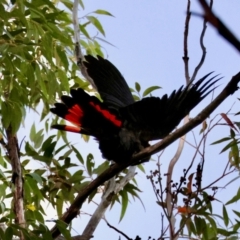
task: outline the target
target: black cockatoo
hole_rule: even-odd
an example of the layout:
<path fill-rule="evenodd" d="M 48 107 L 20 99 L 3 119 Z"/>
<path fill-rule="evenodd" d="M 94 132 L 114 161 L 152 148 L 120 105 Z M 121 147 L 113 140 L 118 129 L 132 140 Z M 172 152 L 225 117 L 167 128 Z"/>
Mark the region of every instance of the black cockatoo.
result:
<path fill-rule="evenodd" d="M 220 79 L 213 78 L 206 80 L 211 73 L 205 76 L 193 84 L 188 85 L 172 92 L 169 96 L 165 94 L 162 98 L 156 97 L 146 97 L 139 101 L 135 102 L 127 84 L 121 73 L 118 70 L 111 62 L 99 56 L 96 58 L 87 54 L 83 63 L 87 70 L 89 76 L 92 78 L 103 101 L 100 101 L 96 96 L 91 96 L 82 89 L 72 89 L 70 92 L 71 96 L 61 96 L 62 103 L 55 103 L 55 107 L 51 109 L 51 112 L 72 123 L 75 126 L 61 125 L 53 125 L 51 128 L 94 136 L 99 143 L 99 147 L 104 158 L 115 161 L 117 163 L 130 160 L 133 154 L 140 151 L 149 145 L 149 141 L 163 138 L 168 135 L 193 108 L 214 89 L 213 85 Z M 139 163 L 149 160 L 149 158 L 142 159 Z"/>

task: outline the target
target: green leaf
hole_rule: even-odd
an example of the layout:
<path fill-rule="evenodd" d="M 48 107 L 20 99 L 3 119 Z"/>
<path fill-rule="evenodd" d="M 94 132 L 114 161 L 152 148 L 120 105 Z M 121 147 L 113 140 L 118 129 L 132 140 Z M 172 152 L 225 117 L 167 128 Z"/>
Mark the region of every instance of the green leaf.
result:
<path fill-rule="evenodd" d="M 64 154 L 64 155 L 59 158 L 60 160 L 68 158 L 69 156 L 73 151 L 73 149 L 71 149 L 67 150 Z"/>
<path fill-rule="evenodd" d="M 205 215 L 206 218 L 209 222 L 212 228 L 212 232 L 213 230 L 216 235 L 217 233 L 217 225 L 214 219 L 207 215 Z"/>
<path fill-rule="evenodd" d="M 239 151 L 238 146 L 236 141 L 235 144 L 231 146 L 231 154 L 233 157 L 234 158 L 234 162 L 235 166 L 239 166 Z"/>
<path fill-rule="evenodd" d="M 49 62 L 52 63 L 53 55 L 53 49 L 52 47 L 53 43 L 53 39 L 51 35 L 49 34 L 51 33 L 47 33 L 42 36 L 42 47 L 43 45 L 42 50 L 44 55 Z"/>
<path fill-rule="evenodd" d="M 62 151 L 64 149 L 65 151 L 67 146 L 68 148 L 68 143 L 67 143 L 63 145 L 62 146 L 55 150 L 55 155 L 56 155 Z"/>
<path fill-rule="evenodd" d="M 8 240 L 13 239 L 13 230 L 11 226 L 7 228 L 5 232 L 5 239 L 10 239 Z"/>
<path fill-rule="evenodd" d="M 192 232 L 195 236 L 197 234 L 195 226 L 191 219 L 190 219 L 188 220 L 187 220 L 186 224 L 189 230 L 190 234 L 190 237 Z"/>
<path fill-rule="evenodd" d="M 40 199 L 44 198 L 43 197 L 41 192 L 39 188 L 36 180 L 31 177 L 33 176 L 30 176 L 26 175 L 25 180 L 25 181 L 28 185 L 30 189 L 29 195 L 33 194 L 32 193 Z"/>
<path fill-rule="evenodd" d="M 135 82 L 135 88 L 137 92 L 140 92 L 141 88 L 140 84 L 137 82 Z"/>
<path fill-rule="evenodd" d="M 72 239 L 71 236 L 70 232 L 67 228 L 68 226 L 65 222 L 58 220 L 56 222 L 58 228 L 62 234 L 67 240 L 71 240 Z"/>
<path fill-rule="evenodd" d="M 72 183 L 79 183 L 84 179 L 86 178 L 83 176 L 83 170 L 79 170 L 77 171 L 69 178 L 69 182 Z"/>
<path fill-rule="evenodd" d="M 234 123 L 238 128 L 240 131 L 240 122 L 234 122 Z M 239 115 L 240 113 L 240 112 L 238 113 Z M 235 113 L 235 115 L 236 115 L 236 114 Z"/>
<path fill-rule="evenodd" d="M 16 132 L 19 128 L 22 118 L 22 113 L 21 109 L 17 103 L 14 103 L 2 102 L 2 121 L 4 128 L 8 128 L 11 123 L 12 131 L 13 133 L 17 133 Z"/>
<path fill-rule="evenodd" d="M 229 223 L 229 219 L 227 211 L 224 205 L 223 206 L 223 211 L 222 209 L 223 213 L 223 218 L 225 226 L 227 227 Z"/>
<path fill-rule="evenodd" d="M 105 33 L 103 28 L 101 24 L 98 19 L 92 16 L 87 16 L 87 18 L 99 31 L 101 33 L 105 36 Z"/>
<path fill-rule="evenodd" d="M 84 164 L 84 160 L 82 156 L 78 150 L 72 145 L 73 146 L 71 146 L 76 155 L 77 158 L 81 164 Z"/>
<path fill-rule="evenodd" d="M 87 170 L 89 175 L 91 176 L 92 174 L 92 170 L 94 166 L 94 159 L 93 161 L 94 158 L 92 154 L 90 154 L 92 153 L 88 154 L 87 159 L 87 163 L 86 161 L 87 166 Z"/>
<path fill-rule="evenodd" d="M 232 211 L 238 216 L 239 219 L 240 217 L 240 212 L 239 212 L 235 210 Z"/>
<path fill-rule="evenodd" d="M 159 86 L 152 86 L 148 88 L 143 92 L 143 97 L 147 96 L 148 95 L 155 90 L 162 88 Z"/>
<path fill-rule="evenodd" d="M 108 44 L 108 45 L 112 46 L 116 48 L 116 46 L 109 42 L 104 39 L 97 36 L 94 38 L 96 39 Z M 99 55 L 103 57 L 103 55 L 101 54 Z"/>
<path fill-rule="evenodd" d="M 4 203 L 2 202 L 0 202 L 0 212 L 2 215 L 5 211 L 6 207 Z M 4 194 L 0 193 L 2 194 L 0 195 L 5 197 L 5 194 Z M 4 193 L 5 193 L 6 188 L 5 187 Z M 1 189 L 2 191 L 2 188 Z"/>
<path fill-rule="evenodd" d="M 137 165 L 138 169 L 139 169 L 144 173 L 145 173 L 145 169 L 143 165 L 144 164 L 139 164 Z"/>
<path fill-rule="evenodd" d="M 128 195 L 126 191 L 125 190 L 121 190 L 119 194 L 121 195 L 121 204 L 122 206 L 121 211 L 119 223 L 123 218 L 124 216 L 125 215 L 128 204 Z"/>
<path fill-rule="evenodd" d="M 139 101 L 140 99 L 140 97 L 136 95 L 133 94 L 133 97 L 135 101 Z"/>
<path fill-rule="evenodd" d="M 43 182 L 41 176 L 40 176 L 36 173 L 32 172 L 34 173 L 29 173 L 30 176 L 32 176 L 32 178 L 36 180 L 39 184 L 42 184 Z"/>
<path fill-rule="evenodd" d="M 240 178 L 240 176 L 238 176 L 232 179 L 223 187 L 224 189 L 229 185 Z"/>
<path fill-rule="evenodd" d="M 37 155 L 37 153 L 34 149 L 29 143 L 30 142 L 26 142 L 25 146 L 25 150 L 27 154 L 27 155 L 32 156 Z"/>
<path fill-rule="evenodd" d="M 238 231 L 238 230 L 240 227 L 240 222 L 236 220 L 237 223 L 233 225 L 233 231 Z"/>
<path fill-rule="evenodd" d="M 221 150 L 220 154 L 224 152 L 233 146 L 237 144 L 237 142 L 235 139 L 229 143 Z"/>
<path fill-rule="evenodd" d="M 30 130 L 30 139 L 33 143 L 36 133 L 36 131 L 35 124 L 33 124 Z"/>
<path fill-rule="evenodd" d="M 5 158 L 1 155 L 0 156 L 0 164 L 3 168 L 7 168 L 9 166 L 7 165 L 8 163 Z M 1 152 L 0 151 L 0 153 L 1 153 Z"/>
<path fill-rule="evenodd" d="M 231 140 L 231 138 L 230 137 L 226 137 L 224 138 L 223 138 L 219 140 L 212 143 L 210 144 L 212 145 L 217 144 L 222 142 Z"/>
<path fill-rule="evenodd" d="M 42 151 L 46 151 L 49 147 L 49 146 L 52 142 L 55 137 L 54 135 L 50 136 L 44 141 L 44 142 L 42 146 Z"/>
<path fill-rule="evenodd" d="M 202 219 L 200 217 L 196 216 L 194 216 L 194 221 L 196 229 L 196 231 L 197 235 L 201 235 L 202 231 L 202 220 L 201 222 Z"/>
<path fill-rule="evenodd" d="M 21 108 L 19 104 L 16 103 L 12 105 L 11 114 L 12 119 L 11 122 L 12 132 L 15 133 L 16 133 L 20 126 L 22 119 L 23 121 L 22 116 L 22 112 Z"/>
<path fill-rule="evenodd" d="M 234 140 L 235 136 L 235 133 L 233 129 L 231 127 L 230 132 L 231 139 L 232 137 Z"/>
<path fill-rule="evenodd" d="M 115 17 L 109 12 L 105 10 L 99 9 L 95 11 L 94 12 L 94 13 L 104 15 Z"/>
<path fill-rule="evenodd" d="M 85 25 L 83 25 L 79 24 L 80 32 L 84 34 L 88 39 L 92 39 L 91 38 L 87 31 L 85 27 Z"/>
<path fill-rule="evenodd" d="M 37 149 L 41 147 L 42 143 L 44 138 L 43 129 L 38 132 L 37 133 L 34 138 L 34 145 L 35 149 Z"/>
<path fill-rule="evenodd" d="M 231 236 L 232 234 L 236 234 L 237 232 L 227 230 L 219 228 L 217 228 L 218 234 L 220 234 L 227 237 Z"/>
<path fill-rule="evenodd" d="M 63 203 L 63 197 L 59 196 L 56 200 L 56 206 L 58 217 L 61 217 L 62 215 L 63 205 L 64 201 Z"/>
<path fill-rule="evenodd" d="M 94 189 L 88 197 L 88 203 L 90 203 L 94 197 L 98 192 L 97 188 L 95 189 Z"/>
<path fill-rule="evenodd" d="M 59 46 L 56 46 L 56 49 L 58 56 L 60 59 L 65 69 L 66 72 L 68 69 L 69 64 L 68 59 L 66 55 L 66 51 Z M 62 76 L 64 75 L 63 73 Z M 66 74 L 65 75 L 66 77 Z"/>
<path fill-rule="evenodd" d="M 99 175 L 109 167 L 110 163 L 109 161 L 104 161 L 103 163 L 99 165 L 96 169 L 94 169 L 93 173 Z"/>
<path fill-rule="evenodd" d="M 85 8 L 82 0 L 79 0 L 79 3 L 83 10 L 85 9 L 83 8 Z"/>
<path fill-rule="evenodd" d="M 228 201 L 225 205 L 229 205 L 229 204 L 237 202 L 240 198 L 240 189 L 239 187 L 237 194 Z"/>

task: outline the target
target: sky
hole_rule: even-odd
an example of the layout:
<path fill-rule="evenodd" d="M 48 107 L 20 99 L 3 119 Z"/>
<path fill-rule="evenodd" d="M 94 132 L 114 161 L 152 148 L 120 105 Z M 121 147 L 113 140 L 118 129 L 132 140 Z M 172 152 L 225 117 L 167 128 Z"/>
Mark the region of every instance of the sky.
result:
<path fill-rule="evenodd" d="M 102 0 L 84 0 L 85 9 L 79 11 L 79 17 L 98 9 L 108 10 L 115 17 L 98 16 L 106 33 L 106 40 L 116 47 L 103 44 L 106 57 L 120 70 L 130 87 L 134 87 L 135 82 L 139 82 L 143 89 L 158 84 L 162 89 L 153 92 L 153 96 L 161 96 L 166 93 L 170 93 L 185 83 L 183 59 L 183 34 L 187 1 L 172 0 L 168 1 L 153 0 L 149 1 L 139 0 L 116 0 L 112 1 Z M 136 178 L 142 191 L 139 195 L 144 203 L 145 209 L 138 200 L 131 200 L 124 218 L 119 224 L 120 210 L 120 205 L 116 204 L 111 210 L 106 212 L 106 217 L 109 222 L 130 237 L 135 238 L 137 234 L 144 240 L 151 236 L 157 238 L 161 230 L 161 220 L 160 216 L 161 210 L 157 204 L 150 182 L 146 179 L 146 175 L 138 171 Z M 207 55 L 206 60 L 198 75 L 197 79 L 212 71 L 223 77 L 218 88 L 216 89 L 215 94 L 219 93 L 232 76 L 239 72 L 239 53 L 223 39 L 218 34 L 212 27 L 208 26 L 204 42 L 207 49 Z M 203 184 L 211 182 L 219 176 L 227 160 L 227 153 L 219 155 L 219 152 L 224 145 L 210 146 L 210 143 L 221 138 L 228 136 L 229 128 L 220 126 L 211 133 L 207 142 L 207 154 Z M 239 0 L 231 0 L 231 5 L 228 0 L 214 1 L 213 10 L 240 39 L 240 16 L 239 12 L 240 4 Z M 201 57 L 201 50 L 199 44 L 199 38 L 202 27 L 202 18 L 192 16 L 190 24 L 189 41 L 190 76 Z M 185 146 L 183 153 L 174 170 L 174 180 L 178 182 L 184 168 L 188 166 L 194 152 L 191 147 Z M 97 143 L 92 139 L 89 144 L 79 142 L 77 137 L 73 135 L 73 142 L 77 143 L 78 149 L 86 155 L 90 152 L 94 152 L 96 162 L 100 164 L 102 160 Z M 94 234 L 94 240 L 109 239 L 119 239 L 119 234 L 108 227 L 102 220 Z M 166 149 L 161 158 L 162 172 L 166 173 L 169 162 L 176 150 L 177 142 Z M 226 189 L 221 189 L 216 197 L 223 202 L 228 201 L 230 196 L 236 192 L 239 185 L 237 180 Z M 235 113 L 239 105 L 235 98 L 240 97 L 238 92 L 218 108 L 211 116 L 228 111 L 231 105 L 235 102 Z M 82 215 L 73 221 L 74 235 L 81 234 L 89 217 Z M 204 106 L 212 100 L 210 96 L 191 112 L 191 117 L 195 116 Z M 156 160 L 145 164 L 146 174 L 156 168 Z M 94 213 L 95 205 L 83 204 L 82 212 Z M 203 12 L 196 1 L 192 1 L 191 11 L 199 13 Z M 219 185 L 223 186 L 234 177 L 230 176 Z M 215 209 L 221 213 L 222 204 L 218 202 Z M 191 132 L 187 137 L 187 141 L 193 141 Z M 195 131 L 196 137 L 199 138 L 199 126 Z M 95 30 L 91 27 L 90 31 L 94 34 Z M 197 163 L 202 160 L 199 156 Z M 166 220 L 163 226 L 167 226 Z M 237 116 L 234 120 L 239 121 Z M 158 158 L 153 155 L 154 160 Z"/>

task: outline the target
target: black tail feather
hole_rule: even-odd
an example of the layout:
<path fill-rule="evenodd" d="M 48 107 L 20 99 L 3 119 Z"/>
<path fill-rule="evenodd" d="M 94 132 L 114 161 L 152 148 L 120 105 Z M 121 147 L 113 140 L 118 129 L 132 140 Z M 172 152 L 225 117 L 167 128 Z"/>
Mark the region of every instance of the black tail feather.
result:
<path fill-rule="evenodd" d="M 76 126 L 54 125 L 51 127 L 61 130 L 73 132 L 81 133 L 98 137 L 102 135 L 103 133 L 107 134 L 109 132 L 113 133 L 119 130 L 122 124 L 121 120 L 118 115 L 118 112 L 110 109 L 107 106 L 94 96 L 88 95 L 84 90 L 79 88 L 78 90 L 72 89 L 71 92 L 72 97 L 64 95 L 61 97 L 62 103 L 55 103 L 55 107 L 50 109 L 51 112 L 68 121 Z"/>

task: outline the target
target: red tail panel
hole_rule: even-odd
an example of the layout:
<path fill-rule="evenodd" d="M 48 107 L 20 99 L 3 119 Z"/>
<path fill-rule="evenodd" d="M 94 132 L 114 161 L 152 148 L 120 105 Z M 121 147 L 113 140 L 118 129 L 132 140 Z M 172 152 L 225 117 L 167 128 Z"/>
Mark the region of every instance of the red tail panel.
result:
<path fill-rule="evenodd" d="M 61 130 L 91 135 L 97 138 L 103 134 L 110 133 L 112 134 L 118 132 L 122 124 L 121 118 L 118 115 L 118 111 L 110 109 L 107 106 L 94 96 L 88 95 L 84 90 L 80 88 L 76 90 L 72 89 L 71 92 L 71 97 L 65 95 L 61 97 L 62 103 L 55 103 L 55 108 L 50 109 L 52 112 L 77 126 L 69 126 L 63 125 L 63 127 L 55 126 L 53 127 Z"/>
<path fill-rule="evenodd" d="M 100 105 L 93 103 L 95 102 L 93 102 L 88 103 L 92 106 L 107 119 L 111 121 L 115 126 L 120 127 L 122 126 L 122 121 L 117 119 L 117 116 L 113 114 L 109 111 L 105 109 L 102 109 Z"/>
<path fill-rule="evenodd" d="M 76 104 L 74 105 L 70 108 L 68 109 L 68 113 L 66 114 L 64 118 L 68 121 L 73 123 L 79 126 L 81 126 L 81 117 L 82 119 L 84 112 L 83 114 L 83 110 L 80 107 L 80 106 Z"/>
<path fill-rule="evenodd" d="M 50 127 L 60 130 L 67 131 L 77 133 L 81 133 L 81 129 L 82 128 L 73 126 L 65 125 L 53 125 Z"/>

